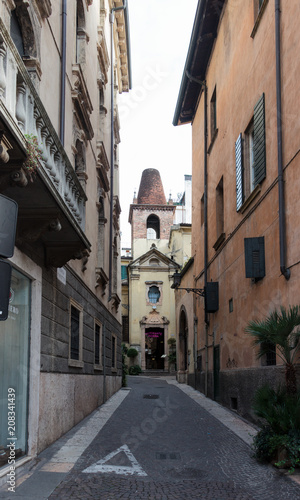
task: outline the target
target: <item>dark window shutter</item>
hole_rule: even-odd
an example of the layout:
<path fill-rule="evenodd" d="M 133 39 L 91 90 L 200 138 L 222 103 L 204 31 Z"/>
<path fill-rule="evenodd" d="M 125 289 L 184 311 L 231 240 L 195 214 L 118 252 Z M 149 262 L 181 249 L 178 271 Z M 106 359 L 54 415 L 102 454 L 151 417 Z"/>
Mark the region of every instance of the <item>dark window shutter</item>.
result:
<path fill-rule="evenodd" d="M 219 307 L 219 283 L 217 282 L 208 282 L 206 287 L 205 290 L 205 309 L 207 313 L 213 313 L 218 311 Z"/>
<path fill-rule="evenodd" d="M 236 170 L 236 201 L 237 211 L 240 209 L 243 203 L 243 156 L 242 145 L 243 147 L 242 140 L 242 134 L 240 134 L 235 144 L 235 148 Z"/>
<path fill-rule="evenodd" d="M 253 147 L 254 161 L 254 180 L 255 186 L 263 181 L 266 176 L 266 158 L 265 135 L 265 94 L 262 94 L 254 109 L 254 143 Z"/>
<path fill-rule="evenodd" d="M 264 237 L 256 237 L 252 238 L 244 238 L 245 252 L 245 262 L 246 278 L 260 279 L 265 276 L 265 258 Z"/>

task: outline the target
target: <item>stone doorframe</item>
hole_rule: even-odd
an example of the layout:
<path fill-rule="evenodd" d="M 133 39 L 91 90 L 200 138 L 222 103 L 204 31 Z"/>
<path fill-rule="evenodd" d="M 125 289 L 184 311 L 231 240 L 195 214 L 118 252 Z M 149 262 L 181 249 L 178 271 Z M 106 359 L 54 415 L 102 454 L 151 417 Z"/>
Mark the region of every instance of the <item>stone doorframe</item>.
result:
<path fill-rule="evenodd" d="M 167 342 L 168 338 L 168 326 L 170 322 L 165 316 L 161 316 L 154 308 L 149 315 L 143 317 L 140 322 L 141 332 L 141 343 L 140 341 L 141 349 L 141 367 L 143 371 L 146 369 L 145 343 L 145 330 L 148 328 L 160 328 L 164 330 L 164 353 L 167 354 L 168 352 L 168 346 Z M 164 360 L 164 371 L 168 371 L 168 361 L 167 356 Z"/>

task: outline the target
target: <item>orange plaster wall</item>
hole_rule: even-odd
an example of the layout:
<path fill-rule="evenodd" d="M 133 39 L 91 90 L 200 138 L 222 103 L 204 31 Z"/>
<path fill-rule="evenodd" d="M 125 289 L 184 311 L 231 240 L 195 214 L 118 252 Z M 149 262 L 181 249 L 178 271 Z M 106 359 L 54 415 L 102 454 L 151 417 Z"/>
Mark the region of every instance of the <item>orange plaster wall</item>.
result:
<path fill-rule="evenodd" d="M 274 2 L 268 2 L 254 39 L 250 37 L 254 23 L 253 0 L 243 0 L 239 9 L 239 2 L 227 3 L 207 73 L 208 97 L 208 146 L 210 142 L 210 101 L 215 85 L 217 96 L 217 120 L 218 134 L 208 158 L 208 261 L 214 259 L 208 270 L 208 280 L 219 281 L 220 307 L 218 312 L 210 315 L 209 333 L 221 349 L 221 371 L 232 367 L 245 368 L 260 366 L 261 362 L 256 360 L 251 341 L 244 332 L 247 322 L 255 317 L 262 318 L 277 306 L 300 303 L 299 275 L 300 271 L 300 244 L 299 217 L 300 211 L 299 180 L 300 154 L 298 154 L 300 139 L 300 123 L 298 112 L 300 95 L 298 90 L 300 41 L 298 33 L 299 3 L 295 0 L 283 3 L 282 10 L 282 44 L 283 162 L 286 167 L 284 174 L 287 224 L 287 266 L 291 266 L 291 279 L 287 282 L 280 272 L 278 212 L 278 188 L 277 184 L 263 197 L 277 177 L 277 138 L 275 60 L 275 23 Z M 254 106 L 264 91 L 265 98 L 267 176 L 261 185 L 261 191 L 242 215 L 236 210 L 235 143 L 239 134 L 245 131 L 253 115 Z M 192 251 L 194 258 L 194 274 L 197 278 L 192 286 L 203 286 L 203 227 L 200 222 L 201 218 L 200 201 L 204 191 L 203 172 L 203 93 L 193 123 L 193 218 Z M 245 278 L 244 237 L 265 236 L 266 277 L 257 284 Z M 223 175 L 224 195 L 224 229 L 228 242 L 217 256 L 213 246 L 217 238 L 215 189 Z M 199 333 L 198 344 L 203 347 L 205 341 L 203 303 L 201 298 L 196 301 L 196 312 L 199 323 Z M 229 313 L 229 298 L 233 298 L 233 312 Z M 262 200 L 250 216 L 245 218 L 260 200 Z M 212 354 L 208 365 L 212 370 Z"/>

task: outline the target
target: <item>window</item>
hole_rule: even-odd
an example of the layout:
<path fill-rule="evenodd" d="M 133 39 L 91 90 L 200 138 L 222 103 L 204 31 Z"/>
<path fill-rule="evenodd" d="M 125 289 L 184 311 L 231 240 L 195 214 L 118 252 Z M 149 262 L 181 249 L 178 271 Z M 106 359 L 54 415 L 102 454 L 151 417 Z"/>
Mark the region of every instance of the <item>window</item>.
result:
<path fill-rule="evenodd" d="M 266 354 L 266 364 L 267 366 L 271 366 L 276 365 L 276 345 L 273 343 L 269 342 L 266 347 L 268 348 L 268 352 Z"/>
<path fill-rule="evenodd" d="M 79 64 L 85 64 L 85 46 L 88 39 L 85 29 L 85 19 L 84 8 L 82 0 L 77 0 L 77 4 L 76 25 L 76 38 L 77 36 L 76 45 L 76 62 Z"/>
<path fill-rule="evenodd" d="M 265 1 L 266 0 L 254 0 L 254 18 L 256 19 Z"/>
<path fill-rule="evenodd" d="M 224 206 L 223 185 L 223 175 L 222 177 L 216 188 L 216 219 L 217 239 L 221 238 L 219 237 L 224 234 Z"/>
<path fill-rule="evenodd" d="M 125 265 L 121 265 L 121 280 L 127 280 L 127 266 Z"/>
<path fill-rule="evenodd" d="M 112 346 L 111 359 L 111 363 L 112 369 L 116 369 L 117 367 L 116 363 L 117 359 L 117 340 L 115 335 L 113 334 L 112 333 L 111 348 Z"/>
<path fill-rule="evenodd" d="M 160 296 L 160 292 L 158 287 L 156 286 L 151 286 L 149 289 L 148 294 L 148 298 L 150 303 L 155 304 L 159 301 Z"/>
<path fill-rule="evenodd" d="M 24 48 L 22 32 L 21 27 L 16 13 L 16 9 L 11 12 L 11 19 L 10 32 L 12 39 L 15 44 L 18 51 L 21 57 L 23 57 L 25 53 Z"/>
<path fill-rule="evenodd" d="M 265 252 L 264 237 L 254 237 L 250 238 L 244 238 L 245 258 L 245 264 L 246 278 L 250 278 L 256 281 L 262 279 L 265 275 Z"/>
<path fill-rule="evenodd" d="M 101 369 L 102 367 L 102 326 L 100 322 L 95 321 L 94 328 L 94 362 L 95 368 Z"/>
<path fill-rule="evenodd" d="M 236 208 L 238 212 L 245 201 L 259 184 L 266 178 L 266 158 L 265 135 L 265 96 L 263 93 L 254 108 L 254 115 L 244 134 L 240 134 L 236 142 L 235 147 L 236 175 Z"/>
<path fill-rule="evenodd" d="M 82 356 L 82 346 L 83 324 L 83 312 L 81 307 L 75 301 L 71 300 L 70 307 L 70 322 L 69 345 L 69 366 L 83 367 Z"/>
<path fill-rule="evenodd" d="M 160 222 L 159 218 L 155 215 L 150 215 L 147 219 L 147 239 L 160 239 Z"/>
<path fill-rule="evenodd" d="M 129 317 L 127 316 L 122 316 L 122 341 L 128 343 L 129 343 Z"/>
<path fill-rule="evenodd" d="M 276 344 L 275 344 L 271 342 L 267 342 L 262 345 L 263 351 L 264 349 L 265 355 L 261 357 L 262 365 L 263 366 L 275 366 L 276 364 Z"/>
<path fill-rule="evenodd" d="M 245 132 L 244 147 L 244 170 L 243 174 L 244 178 L 243 180 L 244 186 L 244 197 L 247 198 L 255 188 L 254 175 L 254 123 L 253 118 Z"/>
<path fill-rule="evenodd" d="M 254 38 L 257 31 L 264 12 L 268 3 L 269 0 L 253 0 L 254 10 L 254 26 L 251 35 L 252 38 Z"/>
<path fill-rule="evenodd" d="M 216 86 L 213 93 L 210 104 L 210 113 L 211 133 L 211 141 L 212 141 L 217 129 L 217 118 L 216 99 Z"/>
<path fill-rule="evenodd" d="M 200 210 L 201 211 L 200 216 L 200 222 L 202 227 L 204 224 L 204 193 L 201 198 L 201 203 L 200 201 L 201 205 Z"/>

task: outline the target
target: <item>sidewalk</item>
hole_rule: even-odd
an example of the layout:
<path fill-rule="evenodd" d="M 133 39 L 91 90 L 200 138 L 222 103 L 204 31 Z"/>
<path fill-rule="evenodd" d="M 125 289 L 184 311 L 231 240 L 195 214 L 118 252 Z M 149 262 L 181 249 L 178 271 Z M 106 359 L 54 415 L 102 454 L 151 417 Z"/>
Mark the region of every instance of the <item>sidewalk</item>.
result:
<path fill-rule="evenodd" d="M 218 498 L 233 500 L 242 499 L 251 500 L 276 498 L 278 488 L 278 498 L 293 499 L 300 497 L 300 489 L 294 494 L 296 476 L 291 481 L 270 466 L 260 466 L 251 456 L 250 446 L 257 429 L 233 413 L 185 384 L 178 384 L 174 377 L 139 377 L 130 377 L 130 387 L 119 391 L 102 406 L 24 467 L 21 474 L 17 472 L 17 487 L 15 493 L 8 493 L 6 483 L 0 489 L 0 498 L 7 499 L 37 500 L 79 498 L 107 500 L 125 498 L 137 500 L 152 498 L 164 499 L 201 498 L 206 500 Z M 137 465 L 136 470 L 147 471 L 139 477 L 122 477 L 111 474 L 82 474 L 100 463 L 117 463 L 114 451 L 126 448 L 125 452 L 130 459 L 129 447 Z M 251 496 L 251 488 L 262 493 Z M 272 495 L 273 481 L 279 481 Z M 119 469 L 126 468 L 120 461 Z M 157 414 L 155 423 L 152 415 Z M 112 464 L 112 469 L 116 470 L 117 466 Z"/>

